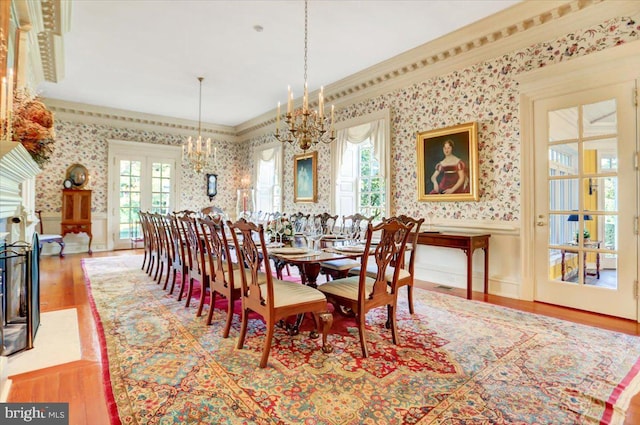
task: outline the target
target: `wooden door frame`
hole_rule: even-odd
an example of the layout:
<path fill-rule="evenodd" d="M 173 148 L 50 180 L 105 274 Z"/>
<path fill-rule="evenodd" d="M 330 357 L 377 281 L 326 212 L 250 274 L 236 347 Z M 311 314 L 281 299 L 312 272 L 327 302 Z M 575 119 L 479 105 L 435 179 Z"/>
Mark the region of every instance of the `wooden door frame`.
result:
<path fill-rule="evenodd" d="M 534 102 L 542 99 L 569 94 L 573 92 L 601 87 L 636 79 L 640 77 L 640 41 L 636 41 L 551 66 L 538 69 L 516 76 L 515 80 L 520 84 L 521 153 L 521 229 L 520 252 L 522 281 L 520 287 L 519 299 L 534 301 L 535 281 L 534 257 L 530 255 L 534 242 L 536 221 L 534 197 L 535 181 L 535 163 Z"/>

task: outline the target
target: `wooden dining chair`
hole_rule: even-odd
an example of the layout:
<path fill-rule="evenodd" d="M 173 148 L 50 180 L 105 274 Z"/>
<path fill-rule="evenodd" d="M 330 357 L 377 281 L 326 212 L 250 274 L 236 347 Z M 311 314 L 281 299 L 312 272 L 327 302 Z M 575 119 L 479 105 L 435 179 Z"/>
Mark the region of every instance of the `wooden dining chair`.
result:
<path fill-rule="evenodd" d="M 223 333 L 223 338 L 227 338 L 230 332 L 234 313 L 235 301 L 240 299 L 242 284 L 240 265 L 232 261 L 232 256 L 229 250 L 230 242 L 227 238 L 224 223 L 220 217 L 206 217 L 199 220 L 203 235 L 208 235 L 204 239 L 206 252 L 205 257 L 209 265 L 210 274 L 209 291 L 209 310 L 207 318 L 207 325 L 211 325 L 213 316 L 216 294 L 227 299 L 227 317 Z M 265 273 L 259 271 L 258 280 L 262 285 L 267 281 Z"/>
<path fill-rule="evenodd" d="M 188 275 L 188 267 L 186 259 L 186 242 L 176 213 L 169 213 L 167 217 L 169 224 L 171 239 L 170 238 L 172 255 L 171 270 L 171 285 L 169 291 L 169 295 L 173 294 L 178 274 L 180 275 L 180 291 L 178 297 L 178 301 L 181 301 L 183 293 L 186 283 L 186 279 Z"/>
<path fill-rule="evenodd" d="M 156 277 L 158 285 L 161 282 L 164 275 L 164 282 L 163 289 L 166 289 L 167 287 L 171 272 L 171 266 L 172 262 L 169 229 L 167 222 L 164 215 L 155 212 L 151 217 L 154 222 L 157 252 L 158 270 Z"/>
<path fill-rule="evenodd" d="M 326 295 L 328 300 L 335 306 L 336 311 L 342 311 L 346 309 L 354 314 L 359 333 L 363 357 L 368 357 L 365 325 L 366 313 L 376 307 L 387 307 L 393 343 L 398 344 L 396 321 L 397 285 L 400 267 L 392 267 L 392 263 L 403 256 L 409 234 L 413 224 L 405 225 L 395 218 L 383 222 L 376 226 L 369 224 L 366 233 L 365 252 L 370 252 L 372 235 L 377 232 L 381 232 L 380 242 L 375 246 L 373 256 L 363 255 L 359 275 L 331 281 L 319 286 L 318 289 Z M 377 272 L 373 278 L 366 273 L 368 261 L 372 261 L 376 264 Z M 396 240 L 398 233 L 402 233 L 402 239 L 399 244 Z"/>
<path fill-rule="evenodd" d="M 327 334 L 332 324 L 333 318 L 331 314 L 327 309 L 327 301 L 325 296 L 315 288 L 297 283 L 285 281 L 273 278 L 269 261 L 262 261 L 268 254 L 264 236 L 264 227 L 241 219 L 235 223 L 227 222 L 230 227 L 239 262 L 247 267 L 240 267 L 241 284 L 242 314 L 241 332 L 238 339 L 237 348 L 242 349 L 246 338 L 249 316 L 252 311 L 262 316 L 266 323 L 266 333 L 260 363 L 261 368 L 266 368 L 276 324 L 288 317 L 310 312 L 314 315 L 315 328 L 309 336 L 314 339 L 318 337 L 318 327 L 322 332 L 322 349 L 326 354 L 334 350 L 327 342 Z M 259 274 L 262 262 L 264 263 L 266 283 L 260 285 Z M 254 238 L 260 241 L 259 247 Z"/>
<path fill-rule="evenodd" d="M 407 246 L 405 250 L 405 255 L 392 262 L 391 268 L 399 267 L 400 269 L 398 277 L 397 288 L 407 286 L 408 300 L 408 305 L 410 314 L 414 314 L 413 293 L 415 262 L 417 247 L 417 241 L 419 234 L 420 228 L 424 221 L 424 218 L 416 219 L 406 215 L 401 215 L 393 218 L 405 224 L 412 224 L 411 234 L 407 240 Z M 367 275 L 370 277 L 375 277 L 377 273 L 377 267 L 375 263 L 369 263 L 367 266 Z M 350 275 L 358 275 L 360 272 L 360 266 L 352 268 L 349 272 Z M 400 231 L 396 236 L 396 242 L 400 244 L 404 236 Z M 389 285 L 391 279 L 392 273 L 387 273 L 389 280 Z M 408 250 L 409 262 L 405 257 Z M 387 220 L 383 217 L 383 221 Z M 391 324 L 388 321 L 387 325 Z"/>
<path fill-rule="evenodd" d="M 189 215 L 185 215 L 178 218 L 184 238 L 185 246 L 185 258 L 188 272 L 187 285 L 187 292 L 186 296 L 185 307 L 189 307 L 194 287 L 194 281 L 199 280 L 201 288 L 200 298 L 196 315 L 198 317 L 201 315 L 207 291 L 209 287 L 209 275 L 204 258 L 201 236 L 196 224 L 196 218 Z"/>
<path fill-rule="evenodd" d="M 291 222 L 294 233 L 299 233 L 303 232 L 305 225 L 310 218 L 310 214 L 304 214 L 300 211 L 289 216 L 289 221 Z"/>
<path fill-rule="evenodd" d="M 328 235 L 333 233 L 339 215 L 332 215 L 326 212 L 319 214 L 313 216 L 313 220 L 321 226 L 323 235 Z"/>
<path fill-rule="evenodd" d="M 374 217 L 367 217 L 358 213 L 354 213 L 356 214 L 344 216 L 342 221 L 341 230 L 342 236 L 348 239 L 332 239 L 323 240 L 322 247 L 333 245 L 343 244 L 345 240 L 349 239 L 354 240 L 361 240 L 363 227 L 366 228 L 372 221 Z M 330 279 L 338 279 L 347 277 L 351 269 L 360 266 L 360 262 L 352 259 L 341 259 L 339 260 L 333 260 L 321 263 L 321 273 L 326 276 L 327 281 Z"/>
<path fill-rule="evenodd" d="M 65 245 L 62 235 L 58 234 L 45 234 L 43 230 L 43 223 L 41 215 L 42 211 L 40 210 L 35 211 L 39 221 L 39 251 L 41 252 L 44 243 L 57 243 L 60 247 L 59 256 L 64 258 L 64 253 L 63 253 Z"/>
<path fill-rule="evenodd" d="M 374 216 L 367 217 L 359 213 L 354 213 L 356 214 L 348 215 L 343 217 L 342 224 L 341 233 L 346 236 L 352 239 L 361 239 L 362 233 L 368 226 L 368 224 L 372 223 Z"/>

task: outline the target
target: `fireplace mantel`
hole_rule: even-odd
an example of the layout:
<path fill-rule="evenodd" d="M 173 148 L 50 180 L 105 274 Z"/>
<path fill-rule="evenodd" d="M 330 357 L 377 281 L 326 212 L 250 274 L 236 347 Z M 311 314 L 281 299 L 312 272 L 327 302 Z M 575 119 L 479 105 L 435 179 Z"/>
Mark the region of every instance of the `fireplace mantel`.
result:
<path fill-rule="evenodd" d="M 23 205 L 24 202 L 21 183 L 33 178 L 41 172 L 41 170 L 21 143 L 2 141 L 0 144 L 0 219 L 6 219 L 20 212 L 19 206 Z"/>

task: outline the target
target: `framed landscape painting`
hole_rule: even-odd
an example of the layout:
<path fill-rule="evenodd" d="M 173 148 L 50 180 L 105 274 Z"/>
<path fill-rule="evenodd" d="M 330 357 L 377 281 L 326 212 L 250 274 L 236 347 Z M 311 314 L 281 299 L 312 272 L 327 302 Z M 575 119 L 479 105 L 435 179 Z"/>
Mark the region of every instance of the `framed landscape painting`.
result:
<path fill-rule="evenodd" d="M 299 203 L 310 203 L 317 202 L 317 152 L 312 152 L 296 155 L 294 158 L 294 202 Z"/>
<path fill-rule="evenodd" d="M 417 141 L 418 201 L 477 201 L 479 197 L 478 192 L 478 161 L 477 122 L 471 122 L 450 127 L 418 133 Z"/>

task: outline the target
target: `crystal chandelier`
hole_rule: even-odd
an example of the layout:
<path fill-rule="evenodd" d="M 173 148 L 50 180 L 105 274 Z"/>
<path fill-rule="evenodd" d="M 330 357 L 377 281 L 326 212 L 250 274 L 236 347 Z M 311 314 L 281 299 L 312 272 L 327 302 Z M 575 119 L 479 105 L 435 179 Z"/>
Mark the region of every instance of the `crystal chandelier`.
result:
<path fill-rule="evenodd" d="M 217 148 L 214 148 L 212 153 L 211 139 L 209 138 L 204 142 L 201 135 L 201 120 L 202 98 L 202 85 L 203 77 L 198 77 L 199 85 L 199 110 L 198 133 L 197 139 L 193 140 L 191 136 L 185 142 L 182 147 L 182 158 L 190 163 L 196 173 L 202 173 L 208 167 L 212 167 L 216 160 Z"/>
<path fill-rule="evenodd" d="M 303 104 L 301 108 L 294 110 L 293 105 L 293 94 L 290 87 L 288 88 L 287 111 L 284 119 L 286 126 L 285 134 L 280 134 L 280 104 L 278 101 L 277 110 L 275 136 L 278 141 L 291 143 L 296 142 L 301 150 L 306 151 L 319 142 L 330 143 L 335 139 L 334 118 L 334 105 L 331 106 L 331 113 L 330 126 L 327 126 L 325 122 L 326 118 L 324 112 L 324 99 L 323 88 L 321 87 L 318 97 L 318 110 L 309 109 L 308 85 L 307 78 L 308 6 L 308 0 L 305 0 L 305 27 L 304 50 L 304 83 Z"/>

